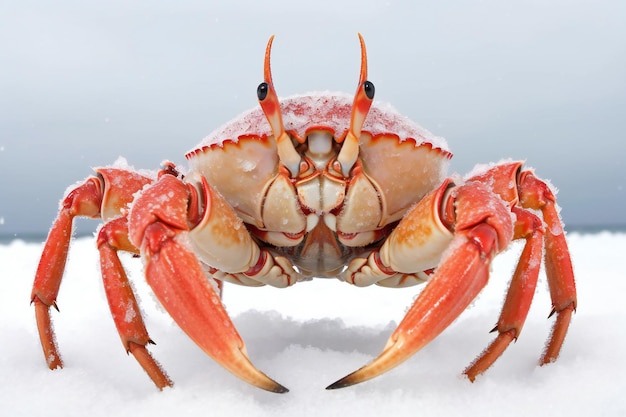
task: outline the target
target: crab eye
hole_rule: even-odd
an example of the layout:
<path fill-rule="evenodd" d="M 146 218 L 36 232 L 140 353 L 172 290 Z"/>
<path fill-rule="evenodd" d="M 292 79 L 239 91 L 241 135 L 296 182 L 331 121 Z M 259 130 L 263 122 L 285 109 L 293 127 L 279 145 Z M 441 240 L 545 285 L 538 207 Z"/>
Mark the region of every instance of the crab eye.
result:
<path fill-rule="evenodd" d="M 371 100 L 374 98 L 375 90 L 374 84 L 373 83 L 369 81 L 365 81 L 363 84 L 363 89 L 367 97 Z"/>
<path fill-rule="evenodd" d="M 267 96 L 269 89 L 269 85 L 265 82 L 263 82 L 258 86 L 257 91 L 257 96 L 259 101 L 263 101 Z"/>

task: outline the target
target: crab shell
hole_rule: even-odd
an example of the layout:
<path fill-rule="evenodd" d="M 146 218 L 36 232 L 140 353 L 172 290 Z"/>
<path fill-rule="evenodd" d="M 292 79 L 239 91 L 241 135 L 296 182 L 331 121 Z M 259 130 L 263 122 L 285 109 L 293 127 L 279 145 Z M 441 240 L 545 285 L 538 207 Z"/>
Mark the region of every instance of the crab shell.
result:
<path fill-rule="evenodd" d="M 359 137 L 359 165 L 347 179 L 339 179 L 329 174 L 327 164 L 336 157 L 350 126 L 353 97 L 342 93 L 314 93 L 281 99 L 281 112 L 285 129 L 300 154 L 315 161 L 316 170 L 312 175 L 273 186 L 280 175 L 281 167 L 276 141 L 263 111 L 259 107 L 243 114 L 206 137 L 197 148 L 186 154 L 191 170 L 188 177 L 205 178 L 227 201 L 258 238 L 278 247 L 292 247 L 284 251 L 296 266 L 313 276 L 333 276 L 346 264 L 357 248 L 370 244 L 384 236 L 383 228 L 401 219 L 409 208 L 443 182 L 451 154 L 444 139 L 437 137 L 400 114 L 389 105 L 374 103 L 370 109 Z M 311 246 L 311 239 L 317 243 Z"/>

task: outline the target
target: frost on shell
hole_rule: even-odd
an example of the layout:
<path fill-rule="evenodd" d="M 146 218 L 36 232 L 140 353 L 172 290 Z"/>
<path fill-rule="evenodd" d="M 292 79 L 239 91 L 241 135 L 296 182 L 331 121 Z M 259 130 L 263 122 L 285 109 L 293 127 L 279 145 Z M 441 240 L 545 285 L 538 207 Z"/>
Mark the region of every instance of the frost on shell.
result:
<path fill-rule="evenodd" d="M 143 176 L 154 179 L 156 180 L 157 176 L 157 171 L 153 170 L 145 169 L 138 169 L 128 163 L 128 161 L 123 156 L 119 156 L 110 166 L 112 168 L 123 169 L 123 170 L 135 172 Z"/>
<path fill-rule="evenodd" d="M 131 302 L 129 302 L 125 310 L 124 322 L 129 323 L 131 323 L 137 316 L 137 312 L 134 307 L 134 304 Z"/>
<path fill-rule="evenodd" d="M 497 166 L 509 164 L 517 161 L 510 158 L 506 158 L 498 161 L 499 162 L 494 162 L 482 164 L 476 164 L 468 173 L 463 176 L 464 180 L 468 180 L 470 178 L 484 174 L 491 169 Z M 532 168 L 524 167 L 525 170 L 532 170 Z M 526 161 L 520 161 L 523 163 Z"/>
<path fill-rule="evenodd" d="M 284 127 L 288 131 L 295 131 L 299 137 L 304 138 L 309 128 L 321 127 L 332 129 L 336 137 L 340 137 L 349 129 L 353 100 L 353 96 L 345 93 L 314 92 L 303 95 L 298 95 L 280 99 Z M 372 106 L 365 121 L 363 130 L 375 135 L 386 133 L 397 135 L 401 141 L 412 139 L 416 141 L 416 146 L 429 142 L 435 148 L 450 152 L 445 139 L 436 136 L 398 112 L 389 104 L 375 101 Z M 271 129 L 260 107 L 257 107 L 242 114 L 214 131 L 201 142 L 197 147 L 220 145 L 227 140 L 237 142 L 240 136 L 253 135 L 258 136 L 271 135 Z"/>
<path fill-rule="evenodd" d="M 157 171 L 153 170 L 145 169 L 137 169 L 133 166 L 129 164 L 125 157 L 120 156 L 110 165 L 102 167 L 105 168 L 112 168 L 135 172 L 145 177 L 150 178 L 156 180 L 157 176 Z M 77 181 L 70 185 L 66 188 L 61 199 L 59 203 L 58 209 L 61 210 L 63 202 L 68 195 L 75 189 L 82 184 L 89 178 L 94 176 L 92 174 L 78 181 Z M 122 181 L 122 178 L 113 178 L 114 181 Z M 95 166 L 94 170 L 98 168 Z M 120 185 L 124 185 L 123 183 Z"/>

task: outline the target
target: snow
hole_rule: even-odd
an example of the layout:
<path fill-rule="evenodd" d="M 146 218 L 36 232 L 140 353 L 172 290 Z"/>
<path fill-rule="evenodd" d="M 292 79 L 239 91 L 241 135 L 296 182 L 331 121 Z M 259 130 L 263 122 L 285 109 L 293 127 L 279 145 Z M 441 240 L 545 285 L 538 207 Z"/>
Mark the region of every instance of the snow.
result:
<path fill-rule="evenodd" d="M 626 292 L 625 233 L 603 233 L 591 234 L 568 233 L 577 279 L 579 305 L 559 360 L 546 367 L 535 366 L 551 326 L 548 290 L 543 274 L 522 335 L 487 373 L 472 384 L 459 374 L 494 336 L 488 333 L 497 319 L 506 284 L 522 246 L 516 245 L 495 260 L 490 284 L 466 312 L 443 334 L 401 366 L 373 380 L 348 388 L 328 392 L 324 387 L 368 362 L 379 352 L 419 289 L 356 288 L 335 280 L 315 280 L 284 289 L 225 286 L 224 301 L 245 341 L 252 361 L 267 374 L 289 388 L 291 392 L 282 395 L 267 393 L 241 382 L 204 355 L 179 329 L 157 304 L 142 277 L 141 262 L 129 256 L 122 257 L 137 291 L 150 335 L 158 343 L 150 349 L 175 382 L 175 386 L 160 393 L 136 363 L 124 352 L 109 314 L 98 272 L 98 262 L 93 238 L 79 238 L 74 242 L 58 301 L 60 313 L 52 313 L 65 369 L 48 371 L 39 345 L 33 309 L 29 304 L 30 289 L 42 245 L 16 240 L 0 246 L 0 275 L 4 281 L 0 297 L 0 415 L 56 416 L 205 415 L 294 416 L 469 415 L 494 415 L 609 416 L 626 415 L 626 359 L 625 311 L 623 296 Z"/>

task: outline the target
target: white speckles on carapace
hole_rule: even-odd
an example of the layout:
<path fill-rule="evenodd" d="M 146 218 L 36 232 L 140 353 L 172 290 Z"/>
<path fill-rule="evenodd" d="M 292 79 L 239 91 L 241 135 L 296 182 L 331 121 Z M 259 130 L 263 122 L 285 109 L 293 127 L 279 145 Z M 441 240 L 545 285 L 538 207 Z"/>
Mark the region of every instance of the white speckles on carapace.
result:
<path fill-rule="evenodd" d="M 249 172 L 253 171 L 256 167 L 257 165 L 255 161 L 253 160 L 242 159 L 238 159 L 238 162 L 242 172 Z"/>
<path fill-rule="evenodd" d="M 285 130 L 296 132 L 298 136 L 305 137 L 309 128 L 322 127 L 334 132 L 336 137 L 341 137 L 346 132 L 350 125 L 350 119 L 354 96 L 350 94 L 327 92 L 316 92 L 303 95 L 298 95 L 281 99 L 281 111 Z M 445 152 L 449 152 L 448 146 L 445 139 L 436 136 L 399 113 L 389 103 L 374 102 L 368 114 L 362 130 L 368 132 L 374 136 L 389 133 L 397 135 L 400 141 L 408 139 L 413 139 L 416 145 L 427 143 Z M 204 146 L 221 145 L 226 141 L 237 142 L 240 137 L 251 136 L 268 136 L 272 133 L 260 106 L 249 111 L 242 114 L 214 131 L 199 144 L 196 149 Z"/>

